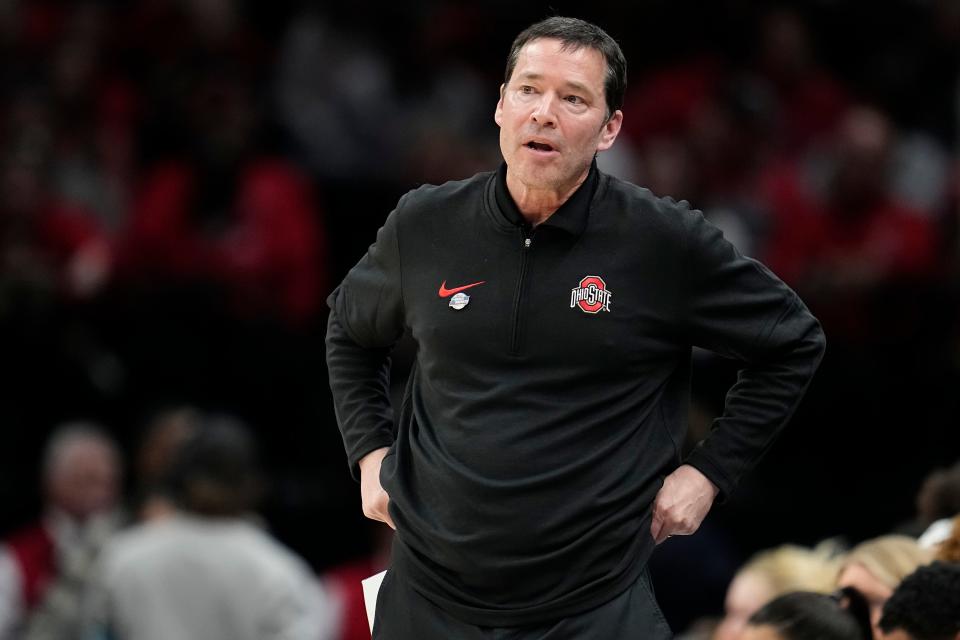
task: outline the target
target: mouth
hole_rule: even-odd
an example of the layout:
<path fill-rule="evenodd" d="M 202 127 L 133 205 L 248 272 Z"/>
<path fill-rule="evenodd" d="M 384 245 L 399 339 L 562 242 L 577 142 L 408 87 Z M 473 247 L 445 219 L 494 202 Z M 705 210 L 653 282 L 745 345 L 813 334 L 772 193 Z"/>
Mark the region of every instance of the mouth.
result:
<path fill-rule="evenodd" d="M 558 150 L 553 146 L 547 142 L 536 140 L 528 140 L 523 146 L 535 152 L 545 154 L 556 152 Z"/>

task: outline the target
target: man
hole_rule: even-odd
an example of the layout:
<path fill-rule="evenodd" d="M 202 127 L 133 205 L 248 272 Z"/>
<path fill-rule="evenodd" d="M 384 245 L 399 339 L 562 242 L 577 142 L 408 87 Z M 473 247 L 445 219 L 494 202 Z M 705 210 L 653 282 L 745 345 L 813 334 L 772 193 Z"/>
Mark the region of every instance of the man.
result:
<path fill-rule="evenodd" d="M 40 521 L 12 535 L 0 549 L 0 639 L 17 638 L 70 638 L 79 621 L 81 600 L 89 569 L 103 543 L 119 524 L 117 509 L 120 481 L 120 455 L 114 443 L 98 425 L 76 422 L 59 426 L 47 442 L 42 461 L 42 479 L 45 502 L 45 513 Z"/>
<path fill-rule="evenodd" d="M 880 622 L 884 640 L 960 640 L 960 564 L 936 562 L 919 568 L 903 580 L 883 607 L 883 615 Z"/>
<path fill-rule="evenodd" d="M 645 563 L 657 542 L 695 531 L 718 495 L 726 496 L 767 447 L 797 405 L 822 355 L 823 337 L 818 324 L 792 292 L 760 264 L 740 256 L 698 212 L 598 172 L 593 156 L 613 145 L 621 126 L 626 64 L 618 45 L 600 28 L 580 20 L 557 17 L 535 24 L 516 37 L 495 111 L 504 163 L 497 171 L 437 187 L 427 185 L 403 197 L 366 255 L 329 298 L 328 359 L 334 402 L 352 473 L 360 480 L 364 513 L 397 529 L 392 562 L 378 597 L 374 638 L 659 638 L 671 636 L 653 598 Z M 711 435 L 681 464 L 680 447 L 686 427 L 691 345 L 699 345 L 746 362 Z M 419 348 L 395 430 L 387 394 L 389 349 L 406 329 Z"/>
<path fill-rule="evenodd" d="M 174 515 L 136 526 L 117 537 L 104 549 L 87 602 L 84 638 L 121 638 L 129 640 L 183 639 L 224 640 L 321 640 L 330 638 L 330 608 L 325 595 L 305 563 L 250 521 L 249 512 L 258 497 L 260 483 L 255 463 L 255 444 L 245 428 L 229 418 L 196 418 L 196 431 L 188 436 L 173 456 L 169 474 L 169 494 L 179 511 Z"/>

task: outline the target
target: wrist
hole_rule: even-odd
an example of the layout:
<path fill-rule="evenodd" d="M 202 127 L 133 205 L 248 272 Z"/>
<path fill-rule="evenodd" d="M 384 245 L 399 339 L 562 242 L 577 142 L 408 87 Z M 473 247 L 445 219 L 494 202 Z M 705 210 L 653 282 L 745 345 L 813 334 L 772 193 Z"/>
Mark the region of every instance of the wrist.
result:
<path fill-rule="evenodd" d="M 375 464 L 378 465 L 386 454 L 390 447 L 382 447 L 371 451 L 363 456 L 358 462 L 358 466 L 362 473 L 366 468 Z"/>
<path fill-rule="evenodd" d="M 702 472 L 697 468 L 688 464 L 682 465 L 690 470 L 691 470 L 693 476 L 699 479 L 701 483 L 709 492 L 714 500 L 719 494 L 719 487 Z"/>

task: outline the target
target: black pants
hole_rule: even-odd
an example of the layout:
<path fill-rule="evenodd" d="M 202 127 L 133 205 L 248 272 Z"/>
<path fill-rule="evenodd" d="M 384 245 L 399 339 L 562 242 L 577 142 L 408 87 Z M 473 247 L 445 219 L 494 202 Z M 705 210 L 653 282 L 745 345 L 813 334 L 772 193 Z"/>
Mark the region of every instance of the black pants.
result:
<path fill-rule="evenodd" d="M 656 603 L 649 577 L 646 572 L 628 589 L 610 601 L 584 613 L 541 625 L 505 628 L 480 627 L 460 621 L 421 596 L 407 585 L 403 577 L 391 569 L 384 578 L 378 597 L 373 632 L 373 640 L 669 640 L 673 636 Z"/>

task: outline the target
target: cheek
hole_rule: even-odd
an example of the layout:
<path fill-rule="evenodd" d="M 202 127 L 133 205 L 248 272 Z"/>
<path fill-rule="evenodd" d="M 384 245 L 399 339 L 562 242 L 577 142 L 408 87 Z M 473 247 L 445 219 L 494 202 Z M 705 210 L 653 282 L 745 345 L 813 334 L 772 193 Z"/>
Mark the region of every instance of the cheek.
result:
<path fill-rule="evenodd" d="M 578 126 L 575 130 L 569 132 L 568 139 L 577 150 L 583 155 L 592 155 L 599 143 L 599 137 L 596 130 L 582 126 Z"/>
<path fill-rule="evenodd" d="M 513 154 L 513 146 L 510 141 L 510 137 L 508 132 L 505 127 L 501 127 L 499 137 L 499 143 L 501 154 L 505 160 L 509 161 Z"/>

